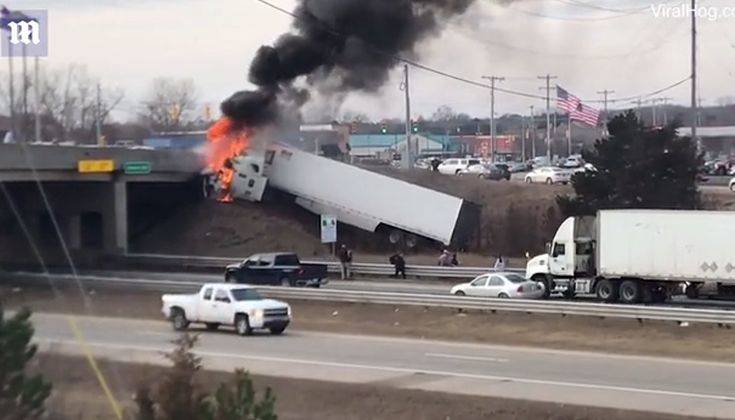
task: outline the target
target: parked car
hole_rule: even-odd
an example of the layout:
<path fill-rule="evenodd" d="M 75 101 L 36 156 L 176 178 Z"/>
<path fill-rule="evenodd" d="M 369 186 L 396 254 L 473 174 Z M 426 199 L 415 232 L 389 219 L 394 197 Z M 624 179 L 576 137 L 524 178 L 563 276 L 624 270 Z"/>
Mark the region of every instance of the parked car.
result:
<path fill-rule="evenodd" d="M 243 283 L 269 285 L 294 286 L 304 286 L 319 287 L 327 283 L 327 264 L 309 264 L 301 263 L 296 253 L 265 253 L 252 255 L 240 263 L 227 266 L 225 270 L 225 281 L 229 283 Z"/>
<path fill-rule="evenodd" d="M 532 170 L 532 165 L 530 161 L 526 161 L 528 162 L 514 162 L 510 167 L 510 171 L 511 173 L 515 173 L 526 172 Z"/>
<path fill-rule="evenodd" d="M 572 156 L 567 157 L 561 166 L 564 168 L 578 168 L 583 167 L 584 163 L 584 162 L 581 156 L 576 155 L 572 155 Z"/>
<path fill-rule="evenodd" d="M 566 184 L 570 181 L 571 175 L 571 171 L 556 167 L 542 167 L 529 172 L 525 177 L 525 182 L 530 183 L 539 182 L 549 184 L 559 183 Z"/>
<path fill-rule="evenodd" d="M 518 274 L 514 273 L 498 272 L 500 273 L 489 273 L 478 276 L 470 282 L 456 285 L 451 289 L 451 294 L 458 296 L 469 296 L 482 297 L 505 298 L 536 299 L 543 296 L 544 292 L 543 286 Z"/>
<path fill-rule="evenodd" d="M 281 334 L 292 320 L 291 307 L 286 303 L 269 299 L 262 298 L 254 288 L 244 285 L 216 283 L 208 283 L 203 285 L 197 294 L 163 294 L 162 299 L 162 312 L 166 318 L 170 320 L 175 331 L 184 330 L 192 323 L 202 323 L 206 325 L 207 329 L 214 330 L 222 325 L 233 326 L 239 335 L 249 335 L 253 329 L 268 329 L 273 334 Z"/>
<path fill-rule="evenodd" d="M 460 171 L 469 167 L 469 166 L 481 164 L 481 162 L 479 159 L 469 158 L 452 158 L 444 161 L 439 165 L 438 170 L 441 174 L 450 175 L 458 175 Z"/>
<path fill-rule="evenodd" d="M 503 173 L 503 178 L 507 180 L 510 180 L 511 176 L 510 165 L 507 163 L 495 163 L 494 166 L 500 169 Z"/>
<path fill-rule="evenodd" d="M 729 181 L 729 189 L 733 192 L 735 192 L 735 177 Z"/>
<path fill-rule="evenodd" d="M 498 164 L 475 164 L 459 171 L 457 175 L 462 176 L 471 175 L 486 179 L 495 180 L 510 179 L 510 173 L 506 172 Z"/>

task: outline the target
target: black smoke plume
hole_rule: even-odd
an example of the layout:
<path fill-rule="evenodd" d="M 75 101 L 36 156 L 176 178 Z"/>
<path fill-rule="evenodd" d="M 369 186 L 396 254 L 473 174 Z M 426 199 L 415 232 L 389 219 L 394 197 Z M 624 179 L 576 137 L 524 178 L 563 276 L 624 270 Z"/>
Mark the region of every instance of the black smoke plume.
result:
<path fill-rule="evenodd" d="M 259 88 L 255 91 L 242 91 L 236 93 L 222 103 L 222 112 L 227 116 L 246 125 L 257 126 L 276 121 L 282 107 L 289 105 L 300 107 L 308 98 L 308 92 L 294 87 L 293 82 L 302 75 L 308 87 L 317 89 L 327 80 L 332 93 L 344 93 L 357 90 L 371 92 L 381 87 L 389 76 L 389 71 L 398 63 L 396 56 L 412 57 L 419 42 L 439 31 L 443 22 L 466 11 L 474 0 L 301 0 L 295 10 L 291 33 L 281 35 L 272 46 L 261 46 L 249 68 L 249 80 Z"/>

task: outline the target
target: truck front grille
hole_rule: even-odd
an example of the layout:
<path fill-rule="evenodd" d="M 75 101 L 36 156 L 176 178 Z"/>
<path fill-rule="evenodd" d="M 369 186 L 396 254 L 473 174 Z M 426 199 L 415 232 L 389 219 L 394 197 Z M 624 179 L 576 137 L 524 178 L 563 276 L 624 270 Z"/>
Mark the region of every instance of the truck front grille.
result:
<path fill-rule="evenodd" d="M 276 309 L 265 309 L 264 312 L 264 317 L 284 317 L 288 316 L 288 309 L 286 308 L 280 308 Z"/>

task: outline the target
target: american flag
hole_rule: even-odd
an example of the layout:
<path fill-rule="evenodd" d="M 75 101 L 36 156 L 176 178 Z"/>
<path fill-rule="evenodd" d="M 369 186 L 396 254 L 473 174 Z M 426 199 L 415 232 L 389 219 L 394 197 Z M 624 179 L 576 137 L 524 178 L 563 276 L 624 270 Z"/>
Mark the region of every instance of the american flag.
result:
<path fill-rule="evenodd" d="M 557 107 L 569 114 L 570 120 L 576 120 L 592 126 L 597 126 L 600 119 L 600 111 L 584 104 L 582 102 L 579 98 L 571 94 L 559 86 L 557 86 Z"/>

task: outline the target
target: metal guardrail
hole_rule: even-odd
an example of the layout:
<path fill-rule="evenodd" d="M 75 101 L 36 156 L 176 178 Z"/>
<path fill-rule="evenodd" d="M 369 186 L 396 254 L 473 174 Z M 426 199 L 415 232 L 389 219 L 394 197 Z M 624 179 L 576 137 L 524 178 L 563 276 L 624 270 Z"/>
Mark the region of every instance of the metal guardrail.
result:
<path fill-rule="evenodd" d="M 735 324 L 735 311 L 716 309 L 701 309 L 578 302 L 538 300 L 487 299 L 483 298 L 404 293 L 276 287 L 268 286 L 256 286 L 264 296 L 274 298 L 319 301 L 401 305 L 469 310 L 517 312 L 532 314 L 555 314 L 560 315 L 591 316 L 603 318 L 621 318 L 645 320 L 704 323 L 726 325 Z M 80 280 L 88 286 L 94 285 L 153 290 L 160 292 L 195 292 L 201 287 L 202 282 L 118 278 L 94 276 L 81 276 Z M 39 282 L 45 284 L 48 280 L 41 274 L 21 273 L 12 273 L 12 277 Z M 62 275 L 61 277 L 71 281 L 71 275 Z"/>
<path fill-rule="evenodd" d="M 127 259 L 157 263 L 164 262 L 179 265 L 183 267 L 222 268 L 226 265 L 240 262 L 242 259 L 222 257 L 213 257 L 155 254 L 132 253 L 125 255 Z M 495 270 L 488 267 L 450 267 L 419 265 L 406 265 L 406 275 L 417 277 L 442 278 L 474 278 L 475 276 Z M 352 263 L 352 270 L 354 274 L 373 276 L 386 276 L 394 274 L 394 268 L 391 264 L 371 263 Z M 329 273 L 340 273 L 340 265 L 338 261 L 320 260 L 305 260 L 304 263 L 310 263 L 327 264 Z M 503 271 L 510 272 L 525 273 L 525 269 L 515 268 L 507 268 Z"/>

